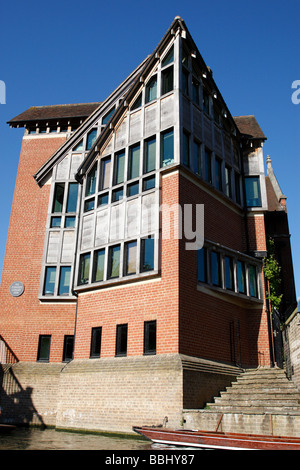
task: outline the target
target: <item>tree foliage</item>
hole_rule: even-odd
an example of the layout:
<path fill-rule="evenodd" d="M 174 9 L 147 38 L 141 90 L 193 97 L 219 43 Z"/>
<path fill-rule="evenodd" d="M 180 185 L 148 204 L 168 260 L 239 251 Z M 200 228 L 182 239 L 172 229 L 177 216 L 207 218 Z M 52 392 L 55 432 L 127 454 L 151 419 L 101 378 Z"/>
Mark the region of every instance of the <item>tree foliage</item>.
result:
<path fill-rule="evenodd" d="M 268 254 L 265 260 L 265 265 L 264 270 L 266 279 L 269 281 L 269 293 L 267 297 L 270 301 L 273 308 L 279 309 L 281 302 L 282 298 L 282 294 L 280 294 L 280 290 L 281 278 L 280 274 L 281 272 L 281 267 L 278 262 L 275 256 L 275 244 L 273 239 L 269 237 L 267 244 L 268 250 Z"/>

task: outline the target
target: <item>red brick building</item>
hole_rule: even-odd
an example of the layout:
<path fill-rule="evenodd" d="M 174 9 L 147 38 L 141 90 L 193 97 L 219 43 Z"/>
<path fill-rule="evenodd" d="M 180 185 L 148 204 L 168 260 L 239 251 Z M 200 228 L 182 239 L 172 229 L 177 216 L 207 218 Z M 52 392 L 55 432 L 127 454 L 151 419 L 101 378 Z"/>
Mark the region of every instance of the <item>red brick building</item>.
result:
<path fill-rule="evenodd" d="M 11 120 L 10 127 L 25 127 L 10 222 L 0 293 L 1 304 L 0 325 L 2 360 L 9 351 L 18 363 L 13 371 L 22 390 L 30 385 L 35 395 L 31 398 L 39 416 L 46 422 L 64 427 L 128 430 L 130 414 L 143 424 L 167 415 L 171 423 L 178 425 L 183 408 L 201 407 L 243 368 L 270 365 L 274 359 L 271 344 L 271 324 L 266 302 L 263 261 L 267 253 L 266 215 L 269 211 L 270 180 L 265 178 L 263 152 L 265 137 L 254 116 L 232 117 L 213 78 L 181 18 L 177 16 L 154 52 L 103 103 L 33 107 Z M 50 392 L 40 383 L 55 369 L 55 379 L 64 392 L 62 397 L 56 388 L 46 406 L 40 397 Z M 90 408 L 98 415 L 91 420 L 86 409 Z M 95 390 L 101 405 L 90 394 Z M 30 363 L 35 376 L 28 373 Z M 10 408 L 11 415 L 18 415 Z"/>

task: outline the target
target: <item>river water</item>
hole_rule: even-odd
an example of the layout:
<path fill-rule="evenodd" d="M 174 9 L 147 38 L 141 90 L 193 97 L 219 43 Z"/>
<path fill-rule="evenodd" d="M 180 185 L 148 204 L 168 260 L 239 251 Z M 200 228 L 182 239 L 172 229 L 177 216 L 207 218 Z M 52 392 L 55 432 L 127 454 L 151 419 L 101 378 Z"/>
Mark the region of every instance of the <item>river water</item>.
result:
<path fill-rule="evenodd" d="M 139 450 L 137 451 L 150 450 L 153 448 L 151 442 L 141 438 L 119 437 L 113 437 L 99 434 L 59 431 L 52 429 L 48 429 L 42 430 L 38 428 L 15 428 L 14 430 L 0 434 L 0 451 L 5 450 L 96 450 L 117 450 L 124 451 Z"/>

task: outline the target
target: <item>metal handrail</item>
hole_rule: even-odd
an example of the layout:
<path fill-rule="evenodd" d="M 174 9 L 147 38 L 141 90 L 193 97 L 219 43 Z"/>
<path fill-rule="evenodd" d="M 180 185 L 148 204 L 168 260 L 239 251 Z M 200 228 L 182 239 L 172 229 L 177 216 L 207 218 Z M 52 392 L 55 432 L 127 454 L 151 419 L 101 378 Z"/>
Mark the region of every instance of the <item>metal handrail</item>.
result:
<path fill-rule="evenodd" d="M 17 357 L 7 343 L 2 336 L 1 334 L 0 337 L 0 364 L 13 364 L 19 362 L 19 361 Z"/>

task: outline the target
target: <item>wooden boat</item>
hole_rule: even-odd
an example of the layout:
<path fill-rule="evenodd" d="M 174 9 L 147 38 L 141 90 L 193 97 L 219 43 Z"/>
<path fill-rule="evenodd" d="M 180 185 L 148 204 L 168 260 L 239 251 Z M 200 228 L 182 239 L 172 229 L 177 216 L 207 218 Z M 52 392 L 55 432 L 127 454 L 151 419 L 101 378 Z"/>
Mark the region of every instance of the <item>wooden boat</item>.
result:
<path fill-rule="evenodd" d="M 12 425 L 4 424 L 0 424 L 0 433 L 4 433 L 9 432 L 16 428 L 16 426 Z"/>
<path fill-rule="evenodd" d="M 173 430 L 161 427 L 152 427 L 145 426 L 141 427 L 133 427 L 133 431 L 156 443 L 178 446 L 227 450 L 300 450 L 300 438 L 278 436 L 246 434 L 189 430 Z"/>

